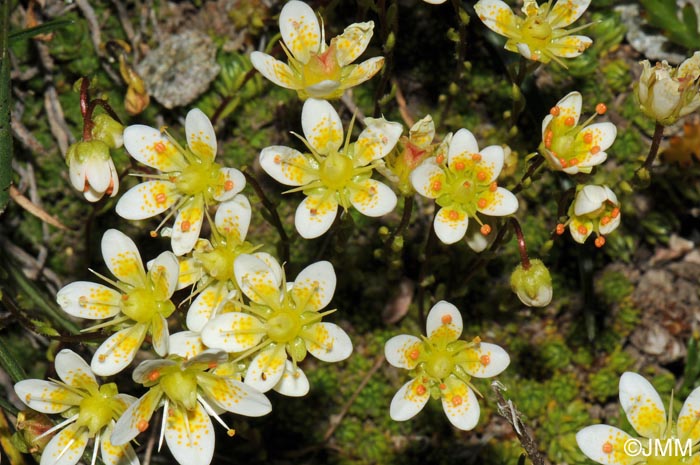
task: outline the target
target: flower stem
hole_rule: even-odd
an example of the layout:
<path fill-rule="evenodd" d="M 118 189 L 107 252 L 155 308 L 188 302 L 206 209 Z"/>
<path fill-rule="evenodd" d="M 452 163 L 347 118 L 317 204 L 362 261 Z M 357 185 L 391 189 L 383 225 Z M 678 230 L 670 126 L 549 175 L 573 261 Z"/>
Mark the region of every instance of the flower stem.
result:
<path fill-rule="evenodd" d="M 521 263 L 524 270 L 530 269 L 531 265 L 528 255 L 527 250 L 526 244 L 522 230 L 518 221 L 515 217 L 511 217 L 510 222 L 518 241 L 518 245 L 519 251 L 521 258 Z"/>
<path fill-rule="evenodd" d="M 290 252 L 290 247 L 289 238 L 285 231 L 278 213 L 274 205 L 267 197 L 254 175 L 247 169 L 243 169 L 242 171 L 248 183 L 252 186 L 263 205 L 270 214 L 269 220 L 277 230 L 280 237 L 282 248 L 282 259 L 283 263 L 289 262 Z"/>
<path fill-rule="evenodd" d="M 529 178 L 530 180 L 543 164 L 545 160 L 543 156 L 538 154 L 531 163 L 528 168 L 526 172 L 516 186 L 510 190 L 514 195 L 521 191 L 524 187 L 524 184 Z"/>
<path fill-rule="evenodd" d="M 437 237 L 434 230 L 434 222 L 439 210 L 436 207 L 434 216 L 432 220 L 429 224 L 429 229 L 422 257 L 419 258 L 421 263 L 418 280 L 418 284 L 419 288 L 417 297 L 418 303 L 419 321 L 424 325 L 423 330 L 425 330 L 425 304 L 424 300 L 425 290 L 428 284 L 426 280 L 429 269 L 430 261 Z"/>
<path fill-rule="evenodd" d="M 656 158 L 659 149 L 660 143 L 663 137 L 664 128 L 665 128 L 662 124 L 657 122 L 655 128 L 649 153 L 648 153 L 647 157 L 642 166 L 642 168 L 649 169 L 652 165 Z"/>
<path fill-rule="evenodd" d="M 414 202 L 414 198 L 411 194 L 411 196 L 405 196 L 404 198 L 403 211 L 401 220 L 399 224 L 395 230 L 391 234 L 387 241 L 387 246 L 391 247 L 395 238 L 398 236 L 402 235 L 404 231 L 410 222 L 410 219 L 412 214 Z"/>

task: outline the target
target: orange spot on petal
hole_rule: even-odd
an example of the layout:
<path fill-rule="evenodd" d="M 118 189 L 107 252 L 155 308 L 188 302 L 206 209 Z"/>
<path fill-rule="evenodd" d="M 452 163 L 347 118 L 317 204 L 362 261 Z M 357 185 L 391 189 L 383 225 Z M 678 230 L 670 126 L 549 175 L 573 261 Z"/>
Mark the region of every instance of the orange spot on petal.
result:
<path fill-rule="evenodd" d="M 191 223 L 189 221 L 185 220 L 186 221 L 183 221 L 181 225 L 181 229 L 183 232 L 187 232 L 189 231 L 191 227 Z"/>
<path fill-rule="evenodd" d="M 161 141 L 159 141 L 153 147 L 156 152 L 161 153 L 165 152 L 167 148 L 166 148 L 165 144 Z"/>
<path fill-rule="evenodd" d="M 453 396 L 451 401 L 454 406 L 458 406 L 462 404 L 463 400 L 461 396 L 457 395 L 456 395 L 454 396 Z"/>
<path fill-rule="evenodd" d="M 602 449 L 603 453 L 608 454 L 612 453 L 613 451 L 613 445 L 609 442 L 605 442 L 602 447 Z"/>
<path fill-rule="evenodd" d="M 224 190 L 226 191 L 230 191 L 233 189 L 234 185 L 233 181 L 229 180 L 227 180 L 224 184 Z"/>
<path fill-rule="evenodd" d="M 490 363 L 490 356 L 486 354 L 485 354 L 480 357 L 480 363 L 485 366 L 489 365 Z"/>
<path fill-rule="evenodd" d="M 579 225 L 577 229 L 577 230 L 580 234 L 584 235 L 588 233 L 588 231 L 587 227 L 583 225 Z"/>
<path fill-rule="evenodd" d="M 425 386 L 421 385 L 419 385 L 416 387 L 416 391 L 419 395 L 423 395 L 425 394 L 427 390 Z"/>
<path fill-rule="evenodd" d="M 414 349 L 408 354 L 410 359 L 414 360 L 418 359 L 418 358 L 420 354 L 418 349 Z"/>
<path fill-rule="evenodd" d="M 448 214 L 449 219 L 454 221 L 459 219 L 459 214 L 457 211 L 453 210 L 450 210 Z"/>

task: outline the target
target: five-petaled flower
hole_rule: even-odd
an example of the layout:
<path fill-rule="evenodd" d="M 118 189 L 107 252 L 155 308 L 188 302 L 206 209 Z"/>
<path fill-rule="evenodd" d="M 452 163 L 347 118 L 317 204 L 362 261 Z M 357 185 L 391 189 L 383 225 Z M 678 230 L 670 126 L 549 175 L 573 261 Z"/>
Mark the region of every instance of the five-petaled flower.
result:
<path fill-rule="evenodd" d="M 411 173 L 411 181 L 414 188 L 418 193 L 426 197 L 436 199 L 436 203 L 441 207 L 435 217 L 434 224 L 436 235 L 445 245 L 454 243 L 465 237 L 470 217 L 482 225 L 481 232 L 487 236 L 491 231 L 491 226 L 483 223 L 476 213 L 480 213 L 490 216 L 506 216 L 514 213 L 518 207 L 517 198 L 508 190 L 498 186 L 496 181 L 504 163 L 504 151 L 502 147 L 495 145 L 479 150 L 476 140 L 471 132 L 466 129 L 460 129 L 449 141 L 449 135 L 445 140 L 450 144 L 445 157 L 444 151 L 438 150 L 437 156 L 428 158 Z"/>
<path fill-rule="evenodd" d="M 480 410 L 476 396 L 471 386 L 471 378 L 489 378 L 497 375 L 507 368 L 510 362 L 509 355 L 500 346 L 480 341 L 478 337 L 470 342 L 459 339 L 463 327 L 461 314 L 455 306 L 445 301 L 440 301 L 433 306 L 427 317 L 427 337 L 420 338 L 410 335 L 401 335 L 393 337 L 385 344 L 385 355 L 388 362 L 395 367 L 407 369 L 412 379 L 402 386 L 392 400 L 390 407 L 390 417 L 397 421 L 408 420 L 420 412 L 430 397 L 441 399 L 443 408 L 450 422 L 459 429 L 468 430 L 475 428 L 479 418 Z"/>
<path fill-rule="evenodd" d="M 552 169 L 562 171 L 572 175 L 579 173 L 590 173 L 593 167 L 598 165 L 605 161 L 607 157 L 606 151 L 613 143 L 617 134 L 616 126 L 610 122 L 590 124 L 596 116 L 604 114 L 607 110 L 606 106 L 602 103 L 596 104 L 596 113 L 583 123 L 579 125 L 579 119 L 581 114 L 582 98 L 580 93 L 574 91 L 562 98 L 544 119 L 542 125 L 542 142 L 539 147 Z"/>
<path fill-rule="evenodd" d="M 131 405 L 124 413 L 115 426 L 111 439 L 113 444 L 126 444 L 148 428 L 150 419 L 157 407 L 164 406 L 159 449 L 164 438 L 175 459 L 182 465 L 200 464 L 208 465 L 213 457 L 215 437 L 210 416 L 227 429 L 229 437 L 236 433 L 220 417 L 217 412 L 225 411 L 252 417 L 264 416 L 271 411 L 271 404 L 265 395 L 235 379 L 219 376 L 211 371 L 228 361 L 228 356 L 224 351 L 207 350 L 187 360 L 176 357 L 169 359 L 148 360 L 141 363 L 133 372 L 133 380 L 149 388 L 148 392 Z"/>
<path fill-rule="evenodd" d="M 553 60 L 565 67 L 564 63 L 560 58 L 570 58 L 579 56 L 593 43 L 589 37 L 571 34 L 589 26 L 585 25 L 570 30 L 564 29 L 579 18 L 589 6 L 591 0 L 559 0 L 552 4 L 553 0 L 538 6 L 536 0 L 526 0 L 522 8 L 525 17 L 516 16 L 508 5 L 500 0 L 480 0 L 474 7 L 477 14 L 487 27 L 495 32 L 508 38 L 504 48 L 510 51 L 519 53 L 527 59 L 547 63 Z"/>
<path fill-rule="evenodd" d="M 636 438 L 616 427 L 603 424 L 585 427 L 577 433 L 576 438 L 579 447 L 584 454 L 595 462 L 606 465 L 621 465 L 636 464 L 641 465 L 697 463 L 699 458 L 697 445 L 700 440 L 700 387 L 693 390 L 686 400 L 681 409 L 675 425 L 673 421 L 673 401 L 671 400 L 667 417 L 663 403 L 658 393 L 646 379 L 634 372 L 624 372 L 620 379 L 619 392 L 620 403 L 631 425 L 641 438 Z"/>
<path fill-rule="evenodd" d="M 325 42 L 322 28 L 313 10 L 306 3 L 294 0 L 287 3 L 282 9 L 279 20 L 280 32 L 284 43 L 283 47 L 288 57 L 289 65 L 261 52 L 253 52 L 250 57 L 254 67 L 273 83 L 285 88 L 296 90 L 300 98 L 305 99 L 309 97 L 327 99 L 340 98 L 345 90 L 369 79 L 380 70 L 384 62 L 384 57 L 372 58 L 358 65 L 351 64 L 364 52 L 373 34 L 374 23 L 371 21 L 349 25 L 342 34 L 332 39 L 329 47 Z"/>
<path fill-rule="evenodd" d="M 255 256 L 242 254 L 234 262 L 234 272 L 238 285 L 251 302 L 243 307 L 246 312 L 232 312 L 223 314 L 211 320 L 202 331 L 202 340 L 206 346 L 241 354 L 236 359 L 241 359 L 254 354 L 245 375 L 245 382 L 265 393 L 273 388 L 286 395 L 302 396 L 308 389 L 308 381 L 297 364 L 304 360 L 308 352 L 324 362 L 338 362 L 350 356 L 353 348 L 349 337 L 341 327 L 332 323 L 322 322 L 322 318 L 336 310 L 320 311 L 329 304 L 335 290 L 336 276 L 332 265 L 326 261 L 317 262 L 304 268 L 293 283 L 286 283 L 281 267 L 276 263 L 267 263 Z"/>
<path fill-rule="evenodd" d="M 595 246 L 602 247 L 605 243 L 605 235 L 610 234 L 619 226 L 621 219 L 620 207 L 617 197 L 607 186 L 589 185 L 579 185 L 575 198 L 570 207 L 568 213 L 569 218 L 567 223 L 558 223 L 556 233 L 562 234 L 566 225 L 568 224 L 571 235 L 576 242 L 583 244 L 592 233 L 596 233 Z"/>
<path fill-rule="evenodd" d="M 31 379 L 19 381 L 15 386 L 15 391 L 20 399 L 29 407 L 40 412 L 52 414 L 61 414 L 67 419 L 46 431 L 35 440 L 60 430 L 48 443 L 42 454 L 40 465 L 74 465 L 81 460 L 89 439 L 94 438 L 93 465 L 99 449 L 104 463 L 108 465 L 138 465 L 139 461 L 132 447 L 127 441 L 119 446 L 113 444 L 110 439 L 116 421 L 136 398 L 118 393 L 116 384 L 110 383 L 99 386 L 91 369 L 82 358 L 71 350 L 64 349 L 55 356 L 55 368 L 60 381 L 50 381 Z"/>
<path fill-rule="evenodd" d="M 342 123 L 338 114 L 326 100 L 308 99 L 302 108 L 302 126 L 307 147 L 312 153 L 303 154 L 292 148 L 281 146 L 267 147 L 260 152 L 260 164 L 267 173 L 281 183 L 297 187 L 289 192 L 302 191 L 307 197 L 296 210 L 295 225 L 301 236 L 308 239 L 320 236 L 330 228 L 337 214 L 338 206 L 348 209 L 351 205 L 366 216 L 379 217 L 393 210 L 398 199 L 389 186 L 370 178 L 376 162 L 386 156 L 395 146 L 402 132 L 402 125 L 382 119 L 365 118 L 366 126 L 354 144 L 344 139 Z"/>
<path fill-rule="evenodd" d="M 193 108 L 186 116 L 185 127 L 187 138 L 187 147 L 181 147 L 168 133 L 143 125 L 131 125 L 124 130 L 124 145 L 131 156 L 140 162 L 158 170 L 161 174 L 147 175 L 150 180 L 133 187 L 120 198 L 116 206 L 116 212 L 125 219 L 138 220 L 149 218 L 171 209 L 167 218 L 177 212 L 171 239 L 172 251 L 179 256 L 185 254 L 193 248 L 199 236 L 206 208 L 232 198 L 245 187 L 245 178 L 238 169 L 223 167 L 214 162 L 217 149 L 216 135 L 210 121 L 202 111 Z"/>
<path fill-rule="evenodd" d="M 154 351 L 164 357 L 168 352 L 169 333 L 167 319 L 176 308 L 170 299 L 176 287 L 179 270 L 178 260 L 172 252 L 163 252 L 152 263 L 147 273 L 144 268 L 138 249 L 132 240 L 118 230 L 110 229 L 103 236 L 101 246 L 105 263 L 117 281 L 102 277 L 106 281 L 114 286 L 116 290 L 101 284 L 83 281 L 74 282 L 62 288 L 57 294 L 57 302 L 66 313 L 76 317 L 95 320 L 113 318 L 109 321 L 97 325 L 89 329 L 115 326 L 122 328 L 107 339 L 96 351 L 91 362 L 92 371 L 101 376 L 108 376 L 118 373 L 131 363 L 146 337 L 150 332 Z"/>

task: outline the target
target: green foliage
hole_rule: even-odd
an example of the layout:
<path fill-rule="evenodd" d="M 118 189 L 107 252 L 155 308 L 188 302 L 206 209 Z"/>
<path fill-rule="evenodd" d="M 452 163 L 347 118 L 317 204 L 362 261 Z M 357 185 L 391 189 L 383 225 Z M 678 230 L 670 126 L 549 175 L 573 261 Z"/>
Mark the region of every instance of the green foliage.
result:
<path fill-rule="evenodd" d="M 675 0 L 640 0 L 641 5 L 644 7 L 647 15 L 647 20 L 650 25 L 661 29 L 664 34 L 673 42 L 684 47 L 689 50 L 696 50 L 700 48 L 700 31 L 698 28 L 698 18 L 694 7 L 692 3 L 686 3 L 683 8 L 679 11 Z"/>

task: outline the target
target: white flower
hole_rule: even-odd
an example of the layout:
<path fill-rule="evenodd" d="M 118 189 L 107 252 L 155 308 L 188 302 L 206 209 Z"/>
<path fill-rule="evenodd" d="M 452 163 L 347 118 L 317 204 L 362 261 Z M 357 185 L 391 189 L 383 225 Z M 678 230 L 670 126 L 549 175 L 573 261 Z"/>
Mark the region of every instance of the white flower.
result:
<path fill-rule="evenodd" d="M 571 92 L 558 102 L 544 119 L 542 125 L 542 142 L 540 146 L 540 150 L 553 170 L 559 170 L 571 175 L 579 173 L 590 173 L 593 167 L 605 161 L 607 157 L 606 151 L 614 142 L 617 132 L 616 126 L 610 122 L 590 124 L 597 115 L 592 116 L 580 125 L 579 120 L 581 114 L 582 98 L 580 92 Z M 601 115 L 608 111 L 604 104 L 600 103 L 596 105 L 596 114 Z"/>
<path fill-rule="evenodd" d="M 102 239 L 102 252 L 106 265 L 118 281 L 104 278 L 118 290 L 100 284 L 82 281 L 72 283 L 62 288 L 57 295 L 57 302 L 66 313 L 76 317 L 95 320 L 113 318 L 107 322 L 99 324 L 91 329 L 117 325 L 122 328 L 106 340 L 95 352 L 91 364 L 93 372 L 101 376 L 108 376 L 118 373 L 131 363 L 147 334 L 151 333 L 153 348 L 159 355 L 164 356 L 168 353 L 168 343 L 169 333 L 167 319 L 176 308 L 170 299 L 175 290 L 178 278 L 178 260 L 172 252 L 164 252 L 155 259 L 146 274 L 138 249 L 132 240 L 118 230 L 111 229 L 106 231 Z"/>
<path fill-rule="evenodd" d="M 296 90 L 302 99 L 310 98 L 335 99 L 341 97 L 345 89 L 355 86 L 371 78 L 380 70 L 384 62 L 384 57 L 372 58 L 358 65 L 351 64 L 364 52 L 373 34 L 373 21 L 349 25 L 342 34 L 331 40 L 330 47 L 325 42 L 323 31 L 313 10 L 306 3 L 294 0 L 285 4 L 279 18 L 280 31 L 289 63 L 288 65 L 266 54 L 255 51 L 250 56 L 253 66 L 268 79 L 281 87 Z"/>
<path fill-rule="evenodd" d="M 589 458 L 601 464 L 612 465 L 647 464 L 651 465 L 664 463 L 673 464 L 687 463 L 692 464 L 698 463 L 699 457 L 696 445 L 700 440 L 700 387 L 693 390 L 684 403 L 681 409 L 675 426 L 673 420 L 673 412 L 669 410 L 667 418 L 664 406 L 658 393 L 646 379 L 636 373 L 626 372 L 620 377 L 619 388 L 620 403 L 631 425 L 642 439 L 635 438 L 618 428 L 604 424 L 585 427 L 577 433 L 576 438 L 579 448 Z M 688 442 L 693 444 L 692 457 L 685 453 L 685 447 Z M 643 450 L 629 448 L 630 443 L 642 445 Z M 668 449 L 666 441 L 678 441 L 679 447 L 672 444 Z"/>
<path fill-rule="evenodd" d="M 66 162 L 69 168 L 69 174 L 70 180 L 75 189 L 83 193 L 86 199 L 91 202 L 95 202 L 101 199 L 105 194 L 113 197 L 118 193 L 119 185 L 119 177 L 109 151 L 108 145 L 100 140 L 91 140 L 87 141 L 80 141 L 71 145 L 66 153 Z"/>
<path fill-rule="evenodd" d="M 131 125 L 124 130 L 124 146 L 132 157 L 144 164 L 159 170 L 160 174 L 148 176 L 150 180 L 133 187 L 119 199 L 115 210 L 122 218 L 133 220 L 140 220 L 152 217 L 170 209 L 170 215 L 177 213 L 171 236 L 172 251 L 179 256 L 191 251 L 199 236 L 206 208 L 232 198 L 245 187 L 245 179 L 242 173 L 234 168 L 225 168 L 214 162 L 217 149 L 216 135 L 209 119 L 199 109 L 193 109 L 187 114 L 185 125 L 188 147 L 183 147 L 171 138 L 168 134 L 144 125 Z"/>
<path fill-rule="evenodd" d="M 583 244 L 592 233 L 596 232 L 595 246 L 602 247 L 605 243 L 605 235 L 612 233 L 620 225 L 621 217 L 619 203 L 615 194 L 607 186 L 585 185 L 578 187 L 577 193 L 568 212 L 569 217 L 568 222 L 557 226 L 557 232 L 561 234 L 565 225 L 568 224 L 571 235 L 576 242 Z"/>
<path fill-rule="evenodd" d="M 51 414 L 61 413 L 67 419 L 44 433 L 35 439 L 43 437 L 60 430 L 48 443 L 42 454 L 40 465 L 74 465 L 81 460 L 89 439 L 94 438 L 93 465 L 99 449 L 104 463 L 108 465 L 138 465 L 139 461 L 131 445 L 127 442 L 117 446 L 110 442 L 110 438 L 115 422 L 136 398 L 123 394 L 118 394 L 116 384 L 110 383 L 100 386 L 86 362 L 74 352 L 64 349 L 57 354 L 55 360 L 55 368 L 60 381 L 50 381 L 31 379 L 20 381 L 15 386 L 15 391 L 20 399 L 29 407 L 39 412 Z"/>
<path fill-rule="evenodd" d="M 176 460 L 182 465 L 208 465 L 213 457 L 215 437 L 210 416 L 225 427 L 231 436 L 235 433 L 219 416 L 216 412 L 226 411 L 252 417 L 264 416 L 271 411 L 271 405 L 265 395 L 237 380 L 217 375 L 211 371 L 228 360 L 226 353 L 219 351 L 206 351 L 186 361 L 174 359 L 149 360 L 141 363 L 133 373 L 134 381 L 148 387 L 149 391 L 126 410 L 115 426 L 111 439 L 113 444 L 126 444 L 148 428 L 150 419 L 157 408 L 163 405 L 163 417 L 159 449 L 164 439 Z"/>
<path fill-rule="evenodd" d="M 308 239 L 318 237 L 328 230 L 336 217 L 339 205 L 346 209 L 352 206 L 365 216 L 378 217 L 392 211 L 398 200 L 393 191 L 383 183 L 370 178 L 376 161 L 386 156 L 395 146 L 402 132 L 402 125 L 382 119 L 366 118 L 366 127 L 359 136 L 356 142 L 352 144 L 345 142 L 342 123 L 338 114 L 328 102 L 309 98 L 302 108 L 302 126 L 306 144 L 311 153 L 302 153 L 292 148 L 281 146 L 268 147 L 262 150 L 260 156 L 261 167 L 280 183 L 297 187 L 289 192 L 302 190 L 307 197 L 296 210 L 295 225 L 301 236 Z"/>
<path fill-rule="evenodd" d="M 320 360 L 328 362 L 336 362 L 346 359 L 352 353 L 352 344 L 348 336 L 342 328 L 332 323 L 322 322 L 322 318 L 336 310 L 321 312 L 330 302 L 336 286 L 336 276 L 331 264 L 326 261 L 317 262 L 303 269 L 293 283 L 286 283 L 280 266 L 276 263 L 267 263 L 257 257 L 243 254 L 237 258 L 234 265 L 236 280 L 243 293 L 251 300 L 251 304 L 243 307 L 246 312 L 232 312 L 223 314 L 211 320 L 202 331 L 202 341 L 208 346 L 240 354 L 238 359 L 253 355 L 245 376 L 245 383 L 265 392 L 273 388 L 287 395 L 304 396 L 309 386 L 303 372 L 296 365 L 310 353 Z"/>
<path fill-rule="evenodd" d="M 688 58 L 677 68 L 670 67 L 665 60 L 652 68 L 648 60 L 642 61 L 643 70 L 636 88 L 636 93 L 642 110 L 646 115 L 664 125 L 672 124 L 682 117 L 696 111 L 700 106 L 699 82 L 700 72 L 700 52 L 695 52 L 692 57 Z"/>
<path fill-rule="evenodd" d="M 471 343 L 459 339 L 463 326 L 461 314 L 455 306 L 445 301 L 440 301 L 433 306 L 427 317 L 427 337 L 420 338 L 410 335 L 400 335 L 392 338 L 385 344 L 385 355 L 388 362 L 395 367 L 407 369 L 412 379 L 401 387 L 392 400 L 390 408 L 390 417 L 397 421 L 406 421 L 421 411 L 431 396 L 436 399 L 441 399 L 443 408 L 450 422 L 459 429 L 468 430 L 475 428 L 479 418 L 480 410 L 476 396 L 470 385 L 471 377 L 486 378 L 496 376 L 506 369 L 510 362 L 508 354 L 498 345 L 481 342 L 477 336 Z"/>
<path fill-rule="evenodd" d="M 508 190 L 498 186 L 496 181 L 504 165 L 504 151 L 501 146 L 493 145 L 479 151 L 476 140 L 471 132 L 466 129 L 461 129 L 450 139 L 446 138 L 449 147 L 446 157 L 440 150 L 437 156 L 428 158 L 411 173 L 411 182 L 415 190 L 423 196 L 434 199 L 440 207 L 434 221 L 435 233 L 444 244 L 452 244 L 462 239 L 466 234 L 470 217 L 482 225 L 477 213 L 481 213 L 490 216 L 505 216 L 513 214 L 518 208 L 517 198 Z M 482 230 L 486 236 L 491 230 L 490 226 Z"/>

